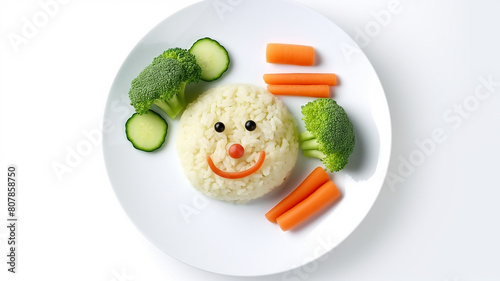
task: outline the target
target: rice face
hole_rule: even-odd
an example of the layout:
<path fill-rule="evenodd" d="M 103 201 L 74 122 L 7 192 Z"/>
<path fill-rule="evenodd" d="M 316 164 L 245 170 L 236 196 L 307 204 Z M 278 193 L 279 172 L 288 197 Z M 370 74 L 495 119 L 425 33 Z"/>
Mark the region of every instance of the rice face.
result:
<path fill-rule="evenodd" d="M 284 182 L 296 163 L 298 151 L 298 134 L 295 120 L 286 107 L 283 102 L 263 88 L 246 84 L 228 84 L 209 89 L 188 105 L 181 117 L 177 137 L 177 150 L 179 158 L 185 173 L 192 185 L 206 195 L 216 199 L 241 203 L 260 197 Z M 216 167 L 222 171 L 233 172 L 242 171 L 252 167 L 258 161 L 261 151 L 265 151 L 266 155 L 263 165 L 254 174 L 238 179 L 229 179 L 216 175 L 208 165 L 207 156 L 210 156 Z M 239 144 L 244 147 L 244 155 L 236 160 L 227 153 L 232 144 Z M 255 130 L 249 132 L 245 127 L 245 123 L 249 120 L 253 120 L 256 124 Z M 222 122 L 225 127 L 224 132 L 217 132 L 213 126 L 218 122 Z"/>

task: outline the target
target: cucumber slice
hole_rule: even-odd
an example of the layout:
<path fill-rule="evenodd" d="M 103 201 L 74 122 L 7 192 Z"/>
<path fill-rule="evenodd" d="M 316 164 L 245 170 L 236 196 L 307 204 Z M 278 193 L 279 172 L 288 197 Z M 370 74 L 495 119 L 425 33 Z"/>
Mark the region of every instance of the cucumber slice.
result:
<path fill-rule="evenodd" d="M 193 44 L 189 50 L 189 52 L 195 56 L 198 64 L 202 68 L 201 76 L 202 81 L 213 81 L 221 77 L 226 70 L 228 69 L 230 61 L 228 53 L 226 49 L 221 45 L 217 41 L 207 37 L 198 40 Z"/>
<path fill-rule="evenodd" d="M 136 149 L 149 152 L 160 148 L 164 142 L 167 134 L 168 126 L 165 120 L 160 115 L 150 110 L 143 114 L 134 113 L 127 121 L 125 125 L 127 138 Z"/>

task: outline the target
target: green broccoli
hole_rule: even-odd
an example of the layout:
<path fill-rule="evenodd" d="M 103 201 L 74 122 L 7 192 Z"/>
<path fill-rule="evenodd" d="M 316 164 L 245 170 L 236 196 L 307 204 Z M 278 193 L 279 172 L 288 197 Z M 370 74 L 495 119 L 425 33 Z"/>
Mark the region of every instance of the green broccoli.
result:
<path fill-rule="evenodd" d="M 188 83 L 195 83 L 199 81 L 201 77 L 201 68 L 197 63 L 194 55 L 190 54 L 187 50 L 180 48 L 172 48 L 165 51 L 160 55 L 153 59 L 152 63 L 145 68 L 132 82 L 129 92 L 129 97 L 132 105 L 138 114 L 144 114 L 150 109 L 152 104 L 154 104 L 163 110 L 170 118 L 174 119 L 186 106 L 185 97 L 185 88 Z"/>
<path fill-rule="evenodd" d="M 304 122 L 306 131 L 299 135 L 300 148 L 303 150 L 304 156 L 309 157 L 319 158 L 328 170 L 332 171 L 338 171 L 344 168 L 348 161 L 349 156 L 353 151 L 355 143 L 355 136 L 352 124 L 343 108 L 336 103 L 333 99 L 325 98 L 319 98 L 301 107 Z"/>

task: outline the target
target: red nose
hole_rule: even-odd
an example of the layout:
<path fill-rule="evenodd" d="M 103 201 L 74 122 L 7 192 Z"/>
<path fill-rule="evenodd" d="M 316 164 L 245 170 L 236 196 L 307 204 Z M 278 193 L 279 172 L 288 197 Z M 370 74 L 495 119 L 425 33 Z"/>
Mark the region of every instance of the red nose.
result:
<path fill-rule="evenodd" d="M 231 145 L 228 152 L 231 157 L 237 159 L 243 156 L 244 152 L 244 147 L 239 144 L 234 144 L 232 145 Z"/>

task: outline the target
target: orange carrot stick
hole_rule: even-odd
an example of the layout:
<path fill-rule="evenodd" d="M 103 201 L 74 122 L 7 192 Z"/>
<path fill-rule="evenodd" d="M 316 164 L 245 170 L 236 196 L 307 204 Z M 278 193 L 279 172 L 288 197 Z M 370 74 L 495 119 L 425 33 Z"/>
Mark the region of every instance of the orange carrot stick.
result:
<path fill-rule="evenodd" d="M 325 98 L 329 97 L 329 85 L 276 85 L 270 84 L 266 86 L 268 91 L 275 95 L 280 95 L 303 96 L 310 97 Z"/>
<path fill-rule="evenodd" d="M 295 85 L 328 85 L 333 86 L 337 85 L 337 76 L 332 73 L 275 73 L 271 74 L 264 74 L 263 77 L 264 81 L 268 84 L 277 84 L 284 85 L 282 84 Z"/>
<path fill-rule="evenodd" d="M 268 63 L 287 64 L 306 66 L 310 66 L 314 65 L 315 55 L 314 48 L 310 46 L 290 44 L 272 43 L 268 43 L 266 50 L 266 59 Z"/>
<path fill-rule="evenodd" d="M 282 200 L 270 210 L 265 214 L 266 218 L 271 222 L 276 223 L 276 218 L 277 218 L 290 209 L 306 198 L 322 185 L 330 180 L 328 175 L 322 167 L 317 167 L 311 172 L 295 190 Z"/>
<path fill-rule="evenodd" d="M 237 172 L 231 172 L 223 171 L 217 168 L 210 156 L 211 155 L 207 155 L 207 161 L 209 166 L 214 173 L 219 176 L 224 178 L 231 179 L 237 179 L 249 176 L 259 170 L 260 168 L 263 164 L 266 156 L 265 151 L 261 151 L 259 158 L 255 165 L 251 167 L 246 170 Z"/>
<path fill-rule="evenodd" d="M 324 184 L 320 187 L 308 197 L 286 212 L 282 215 L 277 218 L 277 222 L 281 229 L 284 231 L 288 230 L 298 225 L 306 220 L 336 200 L 340 197 L 340 192 L 333 182 L 330 180 Z"/>

